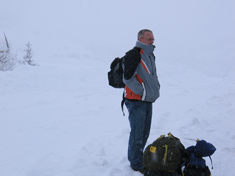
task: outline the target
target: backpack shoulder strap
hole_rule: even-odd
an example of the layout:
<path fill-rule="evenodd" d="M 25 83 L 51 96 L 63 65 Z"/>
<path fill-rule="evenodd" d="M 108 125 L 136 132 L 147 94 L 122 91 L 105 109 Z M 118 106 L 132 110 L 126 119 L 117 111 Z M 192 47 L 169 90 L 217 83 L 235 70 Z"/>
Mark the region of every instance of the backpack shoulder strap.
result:
<path fill-rule="evenodd" d="M 125 116 L 124 109 L 123 108 L 125 100 L 124 93 L 123 91 L 122 101 L 121 102 L 121 106 L 123 114 L 123 116 Z"/>

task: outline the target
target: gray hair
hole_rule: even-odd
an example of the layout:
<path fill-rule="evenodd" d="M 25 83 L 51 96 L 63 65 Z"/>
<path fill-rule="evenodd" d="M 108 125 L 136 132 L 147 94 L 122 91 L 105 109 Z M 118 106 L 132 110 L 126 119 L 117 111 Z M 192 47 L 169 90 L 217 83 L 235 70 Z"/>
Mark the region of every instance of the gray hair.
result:
<path fill-rule="evenodd" d="M 143 29 L 139 31 L 137 38 L 138 41 L 139 39 L 139 38 L 143 36 L 145 32 L 151 32 L 153 35 L 153 32 L 151 30 L 147 29 Z"/>

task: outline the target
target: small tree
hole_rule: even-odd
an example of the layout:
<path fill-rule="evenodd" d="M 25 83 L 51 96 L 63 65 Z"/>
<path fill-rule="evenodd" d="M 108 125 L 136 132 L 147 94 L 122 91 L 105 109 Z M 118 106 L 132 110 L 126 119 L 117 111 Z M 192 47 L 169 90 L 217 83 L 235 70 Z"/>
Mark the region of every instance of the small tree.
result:
<path fill-rule="evenodd" d="M 27 54 L 23 57 L 24 59 L 24 63 L 28 63 L 30 65 L 36 65 L 33 63 L 32 56 L 32 50 L 31 46 L 32 46 L 29 42 L 26 44 L 27 48 L 28 49 L 24 50 L 26 53 Z"/>
<path fill-rule="evenodd" d="M 5 35 L 4 33 L 6 45 L 4 45 L 4 42 L 0 43 L 0 70 L 2 71 L 13 70 L 17 62 L 16 54 L 14 54 L 12 53 L 12 49 L 9 44 Z"/>

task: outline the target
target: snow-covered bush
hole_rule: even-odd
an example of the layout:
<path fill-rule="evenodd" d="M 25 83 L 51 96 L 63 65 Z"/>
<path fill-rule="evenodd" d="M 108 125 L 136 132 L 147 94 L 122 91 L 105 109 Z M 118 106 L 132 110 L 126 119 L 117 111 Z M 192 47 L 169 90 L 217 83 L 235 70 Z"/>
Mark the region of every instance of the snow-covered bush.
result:
<path fill-rule="evenodd" d="M 26 63 L 30 65 L 33 65 L 32 54 L 32 48 L 31 47 L 32 45 L 28 42 L 26 45 L 27 48 L 24 50 L 26 53 L 26 54 L 23 58 L 23 60 L 24 58 L 23 63 Z"/>
<path fill-rule="evenodd" d="M 32 60 L 33 54 L 32 55 L 32 50 L 31 46 L 32 46 L 29 41 L 26 45 L 27 48 L 24 50 L 26 53 L 24 57 L 23 56 L 23 61 L 19 61 L 19 63 L 24 64 L 28 64 L 32 66 L 40 66 L 33 61 L 35 60 Z"/>
<path fill-rule="evenodd" d="M 8 43 L 6 38 L 5 36 L 5 41 L 1 41 L 0 44 L 0 71 L 2 71 L 13 70 L 17 62 L 17 59 L 16 54 L 13 53 L 12 50 L 11 46 Z"/>

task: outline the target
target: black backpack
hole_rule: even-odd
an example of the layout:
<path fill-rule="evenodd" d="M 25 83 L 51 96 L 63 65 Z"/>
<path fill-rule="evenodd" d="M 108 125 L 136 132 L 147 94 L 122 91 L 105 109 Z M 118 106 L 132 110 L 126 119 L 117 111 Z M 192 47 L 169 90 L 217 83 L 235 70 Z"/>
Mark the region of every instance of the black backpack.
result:
<path fill-rule="evenodd" d="M 115 88 L 124 88 L 125 86 L 125 84 L 123 82 L 123 70 L 122 66 L 123 58 L 125 57 L 119 58 L 118 57 L 114 59 L 111 64 L 110 67 L 111 70 L 108 73 L 108 77 L 109 85 Z"/>
<path fill-rule="evenodd" d="M 108 77 L 109 85 L 115 88 L 125 88 L 125 84 L 123 82 L 123 70 L 122 66 L 124 58 L 126 58 L 128 63 L 128 66 L 129 64 L 131 68 L 129 70 L 129 76 L 133 76 L 132 75 L 136 69 L 139 63 L 140 63 L 141 57 L 140 53 L 142 49 L 137 47 L 132 48 L 134 49 L 129 50 L 126 54 L 126 55 L 121 58 L 118 58 L 118 57 L 113 60 L 110 66 L 110 70 L 111 69 L 108 73 Z M 136 59 L 133 61 L 132 57 Z"/>
<path fill-rule="evenodd" d="M 185 153 L 185 148 L 178 138 L 174 137 L 170 132 L 166 138 L 164 134 L 161 136 L 146 148 L 143 155 L 143 163 L 145 167 L 148 171 L 145 174 L 145 176 L 155 176 L 159 175 L 170 176 L 178 176 L 182 175 L 181 170 L 181 165 L 184 161 Z"/>

